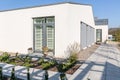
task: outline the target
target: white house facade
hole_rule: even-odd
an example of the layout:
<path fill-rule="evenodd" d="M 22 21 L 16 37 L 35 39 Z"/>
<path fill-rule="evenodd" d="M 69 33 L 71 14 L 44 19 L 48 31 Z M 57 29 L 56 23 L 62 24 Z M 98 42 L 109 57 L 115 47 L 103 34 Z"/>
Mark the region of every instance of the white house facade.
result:
<path fill-rule="evenodd" d="M 0 50 L 4 51 L 13 52 L 24 53 L 28 53 L 27 49 L 31 47 L 33 48 L 33 52 L 35 53 L 37 52 L 38 53 L 42 51 L 42 47 L 43 47 L 47 46 L 51 52 L 52 51 L 54 53 L 55 57 L 65 57 L 65 52 L 69 44 L 73 44 L 75 42 L 79 43 L 81 48 L 82 49 L 86 48 L 91 45 L 96 41 L 95 34 L 96 34 L 95 31 L 96 27 L 95 25 L 93 13 L 91 5 L 77 4 L 79 3 L 63 2 L 65 3 L 60 3 L 47 5 L 32 7 L 27 8 L 19 9 L 12 10 L 0 11 Z"/>
<path fill-rule="evenodd" d="M 97 41 L 101 42 L 105 42 L 108 38 L 108 19 L 95 19 L 96 33 L 96 43 Z"/>

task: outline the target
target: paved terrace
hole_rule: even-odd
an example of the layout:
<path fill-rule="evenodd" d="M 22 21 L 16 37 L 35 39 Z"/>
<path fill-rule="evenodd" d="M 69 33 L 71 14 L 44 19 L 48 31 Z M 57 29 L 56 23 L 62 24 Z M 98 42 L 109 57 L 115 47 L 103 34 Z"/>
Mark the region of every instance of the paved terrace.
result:
<path fill-rule="evenodd" d="M 68 79 L 70 80 L 120 80 L 120 51 L 114 46 L 110 44 L 103 44 L 92 54 L 80 68 Z"/>
<path fill-rule="evenodd" d="M 109 44 L 104 44 L 100 46 L 86 61 L 76 72 L 72 75 L 67 74 L 67 76 L 68 80 L 120 80 L 120 51 L 115 47 Z M 43 80 L 44 78 L 44 71 L 39 69 L 30 68 L 31 79 L 34 80 Z M 27 80 L 26 68 L 22 66 L 16 66 L 15 68 L 15 72 L 17 77 L 22 79 Z M 11 75 L 11 70 L 13 66 L 14 68 L 14 65 L 2 63 L 0 63 L 0 66 L 4 67 L 3 68 L 3 74 L 9 76 Z M 61 73 L 50 71 L 48 71 L 49 75 L 49 80 L 60 80 L 59 76 L 60 74 Z"/>

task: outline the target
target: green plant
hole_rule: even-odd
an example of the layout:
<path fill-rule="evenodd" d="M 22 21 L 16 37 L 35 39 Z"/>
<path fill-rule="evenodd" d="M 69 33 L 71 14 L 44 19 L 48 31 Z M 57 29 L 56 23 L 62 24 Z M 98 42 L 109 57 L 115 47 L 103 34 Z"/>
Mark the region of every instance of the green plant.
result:
<path fill-rule="evenodd" d="M 31 58 L 27 55 L 23 55 L 25 56 L 18 57 L 19 60 L 25 63 L 26 62 L 30 63 L 31 62 Z"/>
<path fill-rule="evenodd" d="M 2 69 L 2 67 L 0 67 L 0 80 L 3 80 Z"/>
<path fill-rule="evenodd" d="M 63 66 L 63 64 L 57 64 L 57 66 L 56 66 L 58 71 L 61 72 L 63 72 L 62 68 Z"/>
<path fill-rule="evenodd" d="M 32 67 L 34 65 L 27 62 L 26 62 L 22 65 L 28 67 Z"/>
<path fill-rule="evenodd" d="M 8 63 L 15 65 L 16 65 L 16 62 L 14 61 L 12 61 Z"/>
<path fill-rule="evenodd" d="M 71 63 L 65 63 L 61 65 L 63 65 L 62 68 L 63 73 L 64 72 L 73 66 L 72 65 Z"/>
<path fill-rule="evenodd" d="M 28 56 L 27 55 L 24 59 L 24 62 L 26 62 L 30 63 L 31 62 L 31 58 Z"/>
<path fill-rule="evenodd" d="M 48 80 L 49 74 L 48 76 L 48 72 L 49 71 L 45 70 L 45 80 Z"/>
<path fill-rule="evenodd" d="M 15 71 L 13 67 L 12 69 L 11 76 L 10 80 L 16 80 L 15 75 Z"/>
<path fill-rule="evenodd" d="M 63 80 L 67 80 L 65 73 L 61 73 L 60 75 L 60 79 Z"/>
<path fill-rule="evenodd" d="M 53 61 L 47 61 L 43 63 L 42 64 L 42 68 L 45 70 L 55 65 L 55 62 Z"/>
<path fill-rule="evenodd" d="M 66 70 L 66 65 L 62 63 L 61 63 L 56 66 L 58 71 L 62 73 L 66 71 L 65 68 Z"/>
<path fill-rule="evenodd" d="M 56 64 L 55 61 L 49 61 L 49 63 L 52 67 L 53 66 Z"/>
<path fill-rule="evenodd" d="M 12 57 L 10 58 L 8 63 L 11 64 L 16 65 L 20 62 L 22 61 L 20 60 L 19 56 L 14 56 L 16 57 Z"/>
<path fill-rule="evenodd" d="M 64 73 L 65 72 L 67 68 L 66 64 L 60 63 L 59 65 L 57 62 L 57 66 L 56 66 L 58 71 L 60 72 L 60 79 L 63 80 L 67 80 L 67 79 Z"/>
<path fill-rule="evenodd" d="M 39 66 L 40 65 L 44 62 L 44 59 L 42 57 L 38 62 Z"/>
<path fill-rule="evenodd" d="M 77 60 L 76 55 L 71 55 L 69 59 L 68 59 L 66 63 L 63 64 L 63 70 L 65 70 L 65 71 L 72 67 L 76 62 Z"/>
<path fill-rule="evenodd" d="M 77 61 L 77 54 L 73 54 L 69 57 L 68 62 L 69 62 L 73 64 Z"/>
<path fill-rule="evenodd" d="M 30 79 L 29 67 L 27 69 L 27 80 L 31 80 Z"/>
<path fill-rule="evenodd" d="M 57 68 L 59 72 L 65 72 L 66 71 L 73 66 L 75 65 L 73 64 L 75 64 L 77 60 L 77 56 L 74 54 L 75 55 L 71 55 L 67 61 L 68 62 L 62 63 L 57 65 Z"/>
<path fill-rule="evenodd" d="M 29 67 L 32 67 L 34 65 L 32 64 L 31 63 L 31 58 L 30 57 L 26 55 L 23 59 L 20 58 L 21 61 L 22 59 L 23 63 L 24 61 L 23 66 Z"/>
<path fill-rule="evenodd" d="M 49 62 L 46 62 L 42 63 L 42 68 L 45 70 L 49 68 L 50 67 L 50 63 Z"/>
<path fill-rule="evenodd" d="M 10 62 L 9 59 L 10 55 L 6 52 L 5 52 L 1 55 L 0 60 L 2 62 L 6 62 L 6 63 Z"/>

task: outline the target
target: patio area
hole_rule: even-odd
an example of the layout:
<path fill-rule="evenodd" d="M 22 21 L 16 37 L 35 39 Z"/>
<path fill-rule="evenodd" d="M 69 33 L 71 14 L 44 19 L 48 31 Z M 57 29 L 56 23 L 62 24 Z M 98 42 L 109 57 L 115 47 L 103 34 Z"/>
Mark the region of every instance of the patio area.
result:
<path fill-rule="evenodd" d="M 99 46 L 96 51 L 92 53 L 90 57 L 78 68 L 78 70 L 71 75 L 72 74 L 66 74 L 68 80 L 120 80 L 120 75 L 119 77 L 120 71 L 120 52 L 116 47 L 115 45 L 111 44 L 103 44 Z M 16 77 L 21 79 L 23 80 L 27 80 L 27 68 L 23 66 L 16 66 L 9 64 L 4 63 L 0 63 L 0 65 L 3 69 L 3 75 L 7 76 L 11 76 L 11 72 L 13 67 L 15 67 L 15 75 Z M 30 68 L 29 73 L 30 71 L 30 76 L 32 80 L 44 80 L 45 71 L 40 69 Z M 49 80 L 60 80 L 60 73 L 58 72 L 56 72 L 48 70 L 49 78 Z M 34 56 L 39 57 L 37 56 L 36 55 L 38 54 L 34 54 L 34 55 L 29 55 L 32 57 Z M 39 56 L 43 56 L 41 55 L 39 55 Z M 79 61 L 81 61 L 80 59 Z"/>
<path fill-rule="evenodd" d="M 114 45 L 110 44 L 103 44 L 91 55 L 79 69 L 68 79 L 71 80 L 120 80 L 120 75 L 119 77 L 120 73 L 120 52 Z"/>

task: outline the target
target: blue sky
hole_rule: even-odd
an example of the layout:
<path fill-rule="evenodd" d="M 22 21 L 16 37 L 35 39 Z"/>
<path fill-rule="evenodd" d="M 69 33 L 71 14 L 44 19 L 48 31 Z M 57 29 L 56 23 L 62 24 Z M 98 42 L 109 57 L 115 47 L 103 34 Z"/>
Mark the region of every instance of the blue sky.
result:
<path fill-rule="evenodd" d="M 120 8 L 119 10 L 120 6 L 120 0 L 0 0 L 0 11 L 2 10 L 6 10 L 20 8 L 34 6 L 47 4 L 60 2 L 69 1 L 81 3 L 87 4 L 91 4 L 93 7 L 94 16 L 100 18 L 108 18 L 109 20 L 109 27 L 116 27 L 120 26 Z"/>

